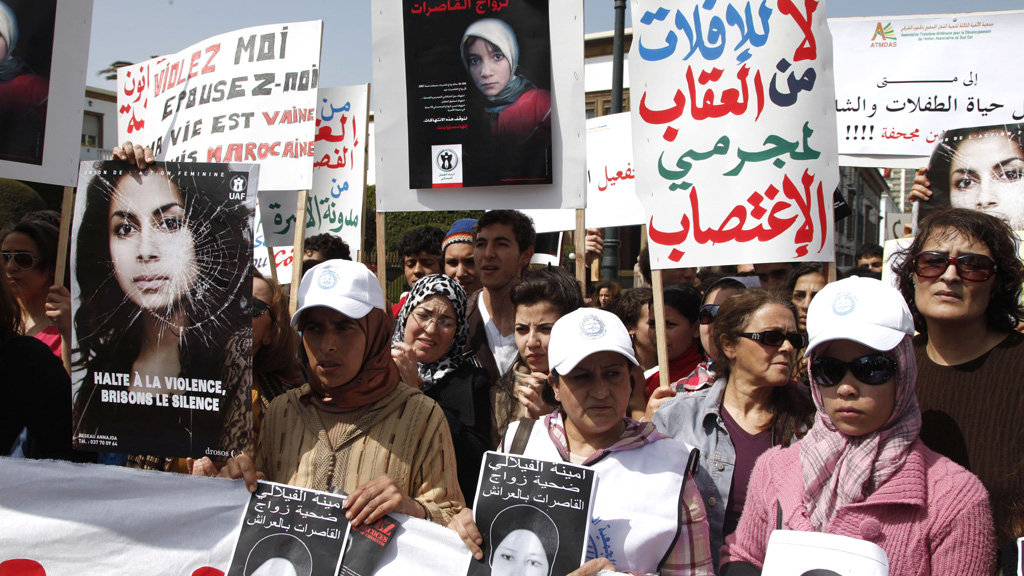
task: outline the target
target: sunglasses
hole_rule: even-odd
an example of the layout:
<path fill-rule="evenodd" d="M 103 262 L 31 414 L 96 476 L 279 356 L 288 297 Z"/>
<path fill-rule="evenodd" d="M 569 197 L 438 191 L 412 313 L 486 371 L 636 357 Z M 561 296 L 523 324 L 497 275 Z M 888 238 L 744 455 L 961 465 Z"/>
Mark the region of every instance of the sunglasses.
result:
<path fill-rule="evenodd" d="M 706 304 L 700 307 L 697 318 L 700 325 L 708 325 L 713 323 L 721 305 Z"/>
<path fill-rule="evenodd" d="M 837 386 L 842 380 L 848 369 L 859 382 L 870 385 L 881 385 L 891 380 L 897 372 L 897 362 L 888 355 L 877 353 L 863 356 L 848 362 L 829 357 L 818 357 L 811 361 L 811 372 L 816 383 L 821 387 L 830 387 Z"/>
<path fill-rule="evenodd" d="M 258 299 L 253 299 L 252 308 L 252 314 L 253 318 L 259 318 L 265 315 L 269 310 L 269 304 L 266 303 Z"/>
<path fill-rule="evenodd" d="M 29 252 L 19 251 L 15 252 L 9 251 L 0 252 L 5 265 L 13 260 L 16 267 L 23 270 L 27 270 L 33 268 L 38 258 Z"/>
<path fill-rule="evenodd" d="M 955 257 L 951 257 L 944 253 L 928 251 L 918 254 L 914 259 L 914 271 L 920 278 L 936 278 L 942 275 L 950 265 L 954 265 L 958 275 L 963 280 L 974 282 L 983 282 L 991 278 L 997 268 L 996 262 L 989 256 L 977 254 L 968 254 Z"/>
<path fill-rule="evenodd" d="M 781 347 L 785 341 L 789 341 L 795 349 L 805 348 L 808 342 L 807 335 L 798 333 L 786 333 L 776 330 L 771 330 L 755 333 L 741 333 L 740 336 L 745 337 L 758 342 L 764 345 L 774 347 Z"/>

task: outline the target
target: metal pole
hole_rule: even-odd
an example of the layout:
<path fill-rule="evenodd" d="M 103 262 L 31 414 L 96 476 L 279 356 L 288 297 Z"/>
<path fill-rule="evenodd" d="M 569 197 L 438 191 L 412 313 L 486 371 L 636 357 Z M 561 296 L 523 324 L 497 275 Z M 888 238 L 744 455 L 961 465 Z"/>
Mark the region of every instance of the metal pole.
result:
<path fill-rule="evenodd" d="M 622 112 L 623 92 L 624 46 L 624 35 L 626 0 L 615 0 L 614 6 L 615 14 L 615 22 L 613 46 L 613 66 L 611 96 L 611 114 Z M 602 260 L 602 277 L 617 281 L 620 264 L 619 259 L 619 250 L 620 244 L 619 227 L 610 227 L 605 229 L 604 246 L 604 254 Z"/>

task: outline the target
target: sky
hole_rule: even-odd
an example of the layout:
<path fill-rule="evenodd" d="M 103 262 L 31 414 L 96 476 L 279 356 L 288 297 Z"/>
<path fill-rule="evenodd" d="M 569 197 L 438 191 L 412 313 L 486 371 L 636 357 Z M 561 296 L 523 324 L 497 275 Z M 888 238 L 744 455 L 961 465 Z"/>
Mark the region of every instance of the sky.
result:
<path fill-rule="evenodd" d="M 324 23 L 324 35 L 322 44 L 320 85 L 326 87 L 367 83 L 372 81 L 370 0 L 185 0 L 94 0 L 94 8 L 86 85 L 111 90 L 116 90 L 116 82 L 103 80 L 98 72 L 118 60 L 138 62 L 154 56 L 175 53 L 212 36 L 251 26 L 322 19 Z M 964 12 L 968 6 L 973 11 L 1024 9 L 1023 0 L 893 0 L 825 0 L 827 17 L 866 17 Z M 614 25 L 614 0 L 585 0 L 585 33 L 592 33 L 612 30 Z M 631 26 L 627 8 L 626 27 Z"/>

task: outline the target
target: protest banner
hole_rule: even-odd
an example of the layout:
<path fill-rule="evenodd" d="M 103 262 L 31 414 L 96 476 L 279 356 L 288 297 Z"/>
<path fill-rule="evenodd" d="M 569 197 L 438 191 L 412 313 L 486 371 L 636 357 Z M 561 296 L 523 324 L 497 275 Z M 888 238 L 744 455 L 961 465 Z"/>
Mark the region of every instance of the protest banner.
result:
<path fill-rule="evenodd" d="M 585 183 L 583 49 L 583 9 L 581 1 L 505 0 L 437 0 L 394 2 L 373 0 L 374 85 L 380 86 L 416 86 L 403 90 L 380 90 L 375 97 L 377 212 L 516 208 L 582 208 L 585 204 Z M 475 109 L 478 89 L 469 72 L 460 46 L 463 33 L 475 22 L 490 19 L 505 20 L 505 15 L 513 15 L 508 23 L 519 38 L 515 58 L 508 57 L 522 68 L 515 73 L 542 90 L 551 90 L 549 166 L 539 170 L 548 175 L 539 183 L 533 151 L 546 155 L 545 146 L 528 145 L 522 156 L 514 151 L 523 147 L 503 145 L 500 152 L 488 152 L 490 146 L 476 143 L 483 137 L 469 136 L 482 119 L 483 111 Z M 464 168 L 461 186 L 473 186 L 471 191 L 456 187 L 434 188 L 433 169 L 450 174 Z M 456 165 L 453 145 L 461 133 L 467 140 L 461 143 L 464 160 Z M 511 52 L 508 29 L 492 21 L 488 26 L 505 31 L 502 52 Z M 410 56 L 421 53 L 433 63 L 419 70 Z M 420 36 L 421 30 L 436 30 L 450 42 L 433 35 Z M 545 41 L 556 58 L 543 59 Z M 514 112 L 528 92 L 502 113 Z M 546 40 L 532 35 L 547 27 Z M 424 78 L 407 76 L 410 69 Z M 455 184 L 454 180 L 444 179 L 438 184 Z M 520 83 L 512 80 L 510 92 Z M 431 147 L 443 144 L 435 153 Z"/>
<path fill-rule="evenodd" d="M 510 574 L 508 567 L 515 563 L 522 563 L 524 558 L 538 567 L 538 572 L 546 574 L 567 574 L 578 568 L 586 559 L 588 538 L 596 475 L 592 469 L 561 462 L 554 462 L 489 451 L 485 454 L 473 508 L 474 519 L 483 537 L 483 561 L 471 561 L 467 575 Z"/>
<path fill-rule="evenodd" d="M 140 566 L 149 566 L 161 573 L 189 576 L 219 576 L 227 574 L 251 496 L 242 482 L 107 466 L 5 458 L 0 460 L 0 530 L 0 573 L 20 573 L 51 576 L 80 576 L 84 574 L 135 574 Z M 394 514 L 393 541 L 387 547 L 375 573 L 379 576 L 446 576 L 465 573 L 472 556 L 456 532 L 424 520 Z M 74 478 L 74 489 L 68 489 L 68 478 Z"/>
<path fill-rule="evenodd" d="M 364 205 L 367 157 L 367 138 L 369 85 L 319 89 L 312 183 L 306 209 L 306 237 L 326 233 L 340 236 L 354 253 L 362 248 L 362 217 Z M 274 224 L 265 228 L 265 242 L 271 246 L 290 246 L 293 241 L 296 206 L 294 192 L 264 191 L 261 195 L 262 220 Z"/>
<path fill-rule="evenodd" d="M 82 162 L 74 216 L 75 237 L 72 252 L 72 307 L 76 356 L 71 380 L 77 385 L 73 424 L 74 444 L 78 449 L 185 457 L 213 456 L 224 459 L 240 450 L 251 451 L 251 292 L 253 252 L 252 221 L 259 169 L 253 164 L 157 163 L 143 171 L 122 162 Z"/>
<path fill-rule="evenodd" d="M 951 128 L 1016 123 L 1024 119 L 1024 81 L 1012 74 L 1006 74 L 1000 58 L 979 58 L 980 54 L 1014 54 L 1024 49 L 1024 11 L 1007 11 L 932 15 L 829 19 L 834 49 L 836 99 L 835 104 L 839 149 L 843 165 L 916 168 L 926 165 L 928 156 L 945 131 Z"/>
<path fill-rule="evenodd" d="M 834 259 L 832 196 L 839 179 L 831 59 L 831 42 L 824 18 L 824 3 L 777 0 L 706 3 L 640 1 L 634 13 L 634 37 L 629 56 L 630 85 L 633 91 L 633 145 L 637 192 L 647 215 L 652 269 L 781 261 L 830 261 Z"/>
<path fill-rule="evenodd" d="M 117 84 L 119 142 L 130 141 L 152 147 L 157 160 L 184 162 L 257 162 L 261 164 L 260 190 L 297 190 L 311 187 L 322 24 L 321 20 L 254 27 L 218 35 L 172 55 L 164 56 L 119 69 Z"/>
<path fill-rule="evenodd" d="M 288 284 L 291 280 L 291 272 L 294 254 L 293 247 L 290 242 L 287 246 L 274 247 L 266 243 L 262 223 L 260 203 L 257 198 L 255 217 L 253 256 L 254 268 L 266 277 L 273 277 L 283 284 Z"/>
<path fill-rule="evenodd" d="M 310 576 L 336 576 L 340 568 L 350 527 L 343 507 L 345 497 L 337 494 L 304 489 L 271 482 L 260 481 L 248 502 L 227 576 L 251 576 L 261 574 L 302 574 Z"/>
<path fill-rule="evenodd" d="M 91 28 L 93 0 L 1 0 L 0 5 L 0 33 L 8 47 L 0 53 L 5 60 L 0 75 L 0 172 L 3 177 L 64 186 L 74 186 L 77 180 L 88 51 Z"/>

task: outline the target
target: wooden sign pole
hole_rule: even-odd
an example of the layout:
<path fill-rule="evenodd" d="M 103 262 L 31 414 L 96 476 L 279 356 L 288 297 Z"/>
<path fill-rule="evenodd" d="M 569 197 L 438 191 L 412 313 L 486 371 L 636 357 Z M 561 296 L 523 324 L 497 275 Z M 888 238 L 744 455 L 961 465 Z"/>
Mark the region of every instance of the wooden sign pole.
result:
<path fill-rule="evenodd" d="M 575 264 L 576 278 L 586 294 L 586 284 L 585 239 L 586 234 L 585 223 L 585 211 L 582 209 L 576 209 L 576 227 L 574 240 L 575 250 Z"/>
<path fill-rule="evenodd" d="M 377 259 L 377 274 L 380 285 L 386 300 L 386 269 L 385 246 L 385 219 L 386 213 L 377 211 L 376 216 L 376 227 L 377 235 L 376 239 Z"/>
<path fill-rule="evenodd" d="M 652 280 L 653 303 L 656 333 L 657 356 L 659 369 L 659 387 L 667 388 L 671 386 L 669 367 L 669 360 L 667 355 L 665 318 L 662 270 L 651 270 Z"/>
<path fill-rule="evenodd" d="M 302 275 L 302 258 L 305 235 L 306 208 L 309 192 L 308 190 L 300 190 L 297 196 L 295 229 L 293 247 L 292 274 L 289 304 L 290 314 L 294 315 L 298 307 L 298 299 L 299 287 Z"/>

